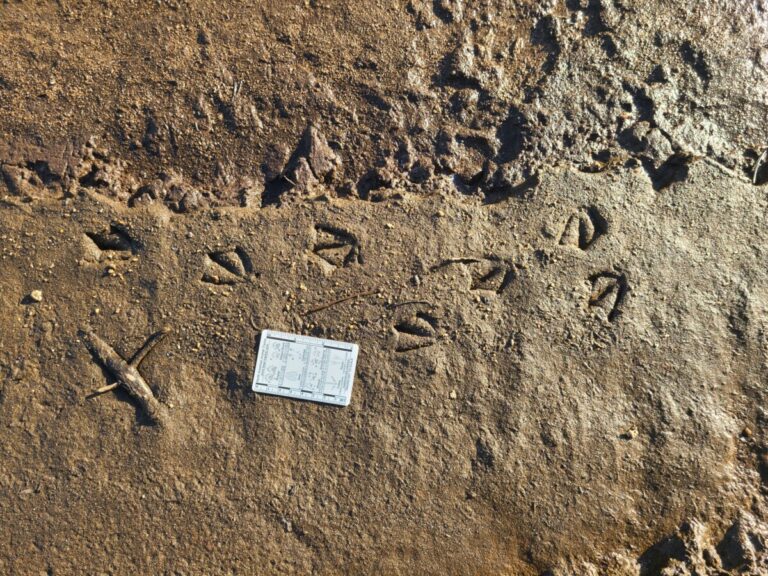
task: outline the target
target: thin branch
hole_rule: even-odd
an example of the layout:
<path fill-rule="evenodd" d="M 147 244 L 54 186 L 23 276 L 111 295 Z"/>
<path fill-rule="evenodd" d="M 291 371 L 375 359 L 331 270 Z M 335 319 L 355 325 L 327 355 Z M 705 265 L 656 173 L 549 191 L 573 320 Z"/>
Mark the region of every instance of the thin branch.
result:
<path fill-rule="evenodd" d="M 317 307 L 309 310 L 304 313 L 305 316 L 311 315 L 318 312 L 346 302 L 354 299 L 363 298 L 375 295 L 380 293 L 380 290 L 370 291 L 361 293 L 357 293 L 331 302 Z"/>

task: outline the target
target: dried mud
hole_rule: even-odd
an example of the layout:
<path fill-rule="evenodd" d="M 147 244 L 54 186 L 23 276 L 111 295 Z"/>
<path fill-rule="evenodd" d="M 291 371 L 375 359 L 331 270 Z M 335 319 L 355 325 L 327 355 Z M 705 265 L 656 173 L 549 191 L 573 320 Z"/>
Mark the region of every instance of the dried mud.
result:
<path fill-rule="evenodd" d="M 480 1 L 310 2 L 259 3 L 4 2 L 0 8 L 0 570 L 8 574 L 342 574 L 685 575 L 768 574 L 766 379 L 768 375 L 768 194 L 765 155 L 768 4 L 761 2 Z M 361 352 L 351 406 L 339 408 L 254 394 L 249 388 L 261 330 L 268 328 L 357 342 Z M 152 349 L 124 387 L 92 398 L 87 395 L 110 382 L 154 332 L 173 331 Z"/>

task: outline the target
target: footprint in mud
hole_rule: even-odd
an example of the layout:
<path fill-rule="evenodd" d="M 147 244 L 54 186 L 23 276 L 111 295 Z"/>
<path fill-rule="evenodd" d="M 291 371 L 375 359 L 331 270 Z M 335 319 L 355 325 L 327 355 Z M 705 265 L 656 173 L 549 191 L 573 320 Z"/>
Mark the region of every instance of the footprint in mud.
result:
<path fill-rule="evenodd" d="M 85 249 L 91 260 L 100 261 L 105 252 L 110 258 L 118 255 L 123 258 L 127 258 L 138 252 L 138 244 L 129 234 L 124 225 L 117 223 L 113 223 L 107 228 L 93 232 L 86 232 L 84 236 L 84 241 Z"/>
<path fill-rule="evenodd" d="M 501 294 L 512 282 L 516 276 L 514 268 L 508 263 L 494 256 L 486 258 L 457 258 L 447 260 L 432 268 L 435 271 L 450 266 L 458 265 L 463 266 L 468 270 L 471 278 L 469 289 L 473 291 L 486 291 Z"/>
<path fill-rule="evenodd" d="M 201 280 L 206 283 L 218 285 L 232 285 L 240 282 L 244 282 L 253 271 L 251 259 L 245 251 L 240 246 L 233 249 L 209 252 L 206 257 L 204 271 Z"/>
<path fill-rule="evenodd" d="M 570 216 L 561 235 L 559 245 L 576 247 L 582 250 L 586 250 L 592 246 L 600 237 L 607 233 L 608 229 L 608 222 L 595 207 L 589 207 L 577 211 Z"/>
<path fill-rule="evenodd" d="M 409 315 L 407 314 L 400 317 L 395 323 L 394 328 L 396 338 L 395 343 L 395 350 L 398 352 L 405 352 L 430 346 L 436 343 L 438 319 L 434 316 L 422 311 Z"/>
<path fill-rule="evenodd" d="M 0 183 L 4 183 L 12 195 L 30 197 L 34 196 L 36 190 L 43 189 L 50 191 L 61 190 L 62 179 L 61 175 L 52 170 L 48 161 L 38 160 L 15 164 L 6 164 L 0 165 Z"/>
<path fill-rule="evenodd" d="M 312 252 L 316 255 L 326 264 L 334 268 L 340 268 L 362 263 L 362 257 L 359 242 L 354 235 L 339 228 L 325 225 L 315 225 L 316 239 Z"/>
<path fill-rule="evenodd" d="M 625 275 L 611 272 L 604 272 L 592 275 L 589 279 L 591 283 L 591 291 L 588 304 L 590 308 L 598 309 L 603 311 L 609 321 L 615 320 L 621 312 L 621 308 L 628 290 L 628 283 Z"/>

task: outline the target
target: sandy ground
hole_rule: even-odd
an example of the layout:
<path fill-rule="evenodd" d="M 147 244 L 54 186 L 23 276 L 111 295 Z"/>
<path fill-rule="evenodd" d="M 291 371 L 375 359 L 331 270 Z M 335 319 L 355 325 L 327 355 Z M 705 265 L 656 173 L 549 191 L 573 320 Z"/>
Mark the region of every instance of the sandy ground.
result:
<path fill-rule="evenodd" d="M 761 2 L 479 1 L 212 3 L 194 2 L 6 2 L 0 5 L 0 512 L 0 574 L 340 574 L 679 575 L 768 574 L 768 446 L 766 442 L 768 355 L 768 174 L 763 154 L 768 116 L 768 6 Z M 261 332 L 274 329 L 359 343 L 360 357 L 351 405 L 343 408 L 254 394 L 250 387 Z M 90 330 L 127 361 L 156 330 L 171 330 L 139 366 L 158 414 L 123 389 L 88 398 L 113 378 L 85 336 Z"/>

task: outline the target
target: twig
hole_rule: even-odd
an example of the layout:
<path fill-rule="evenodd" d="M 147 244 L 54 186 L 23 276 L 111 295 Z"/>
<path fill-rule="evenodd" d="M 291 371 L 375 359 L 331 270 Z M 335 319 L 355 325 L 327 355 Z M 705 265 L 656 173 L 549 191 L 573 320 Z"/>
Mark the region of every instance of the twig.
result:
<path fill-rule="evenodd" d="M 447 266 L 455 264 L 471 264 L 481 262 L 482 260 L 477 258 L 465 257 L 456 257 L 443 260 L 438 264 L 431 267 L 431 271 L 436 271 Z"/>
<path fill-rule="evenodd" d="M 121 384 L 117 382 L 111 384 L 103 386 L 91 393 L 86 396 L 86 399 L 90 399 L 98 396 L 115 389 Z"/>
<path fill-rule="evenodd" d="M 164 327 L 149 337 L 142 346 L 130 359 L 128 363 L 138 369 L 148 353 L 163 339 L 170 333 L 170 328 Z"/>
<path fill-rule="evenodd" d="M 758 158 L 756 162 L 753 174 L 753 178 L 752 181 L 753 185 L 757 185 L 761 169 L 768 158 L 768 147 L 763 152 Z"/>
<path fill-rule="evenodd" d="M 434 308 L 434 304 L 430 302 L 422 300 L 408 300 L 410 301 L 405 301 L 392 304 L 389 308 L 395 308 L 407 305 L 414 305 L 418 304 L 430 306 L 430 307 Z"/>
<path fill-rule="evenodd" d="M 318 312 L 346 302 L 355 299 L 367 297 L 372 296 L 378 294 L 381 290 L 368 291 L 370 292 L 357 293 L 331 302 L 309 310 L 304 313 L 305 316 L 311 315 Z"/>
<path fill-rule="evenodd" d="M 238 82 L 236 79 L 233 84 L 233 92 L 232 101 L 234 102 L 236 99 L 243 85 L 244 81 L 242 81 Z"/>
<path fill-rule="evenodd" d="M 109 345 L 90 330 L 81 330 L 80 334 L 84 338 L 85 344 L 99 363 L 104 367 L 115 380 L 115 383 L 100 388 L 87 397 L 91 398 L 120 386 L 124 387 L 129 394 L 136 400 L 151 419 L 158 424 L 164 423 L 167 414 L 164 406 L 157 399 L 149 386 L 138 371 L 138 367 L 146 356 L 171 330 L 165 328 L 151 336 L 128 363 Z"/>

